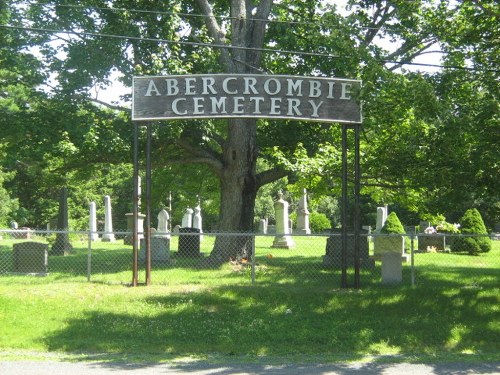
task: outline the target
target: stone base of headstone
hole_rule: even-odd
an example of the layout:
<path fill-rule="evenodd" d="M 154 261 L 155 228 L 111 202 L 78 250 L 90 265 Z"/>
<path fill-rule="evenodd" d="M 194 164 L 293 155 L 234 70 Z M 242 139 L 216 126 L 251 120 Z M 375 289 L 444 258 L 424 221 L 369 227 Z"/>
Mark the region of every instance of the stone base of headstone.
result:
<path fill-rule="evenodd" d="M 164 265 L 170 263 L 170 239 L 163 237 L 151 237 L 150 247 L 151 253 L 151 261 L 152 265 Z M 146 256 L 146 251 L 145 240 L 144 238 L 140 240 L 139 262 L 145 262 Z"/>
<path fill-rule="evenodd" d="M 103 233 L 101 240 L 103 242 L 115 242 L 116 240 L 114 233 Z"/>
<path fill-rule="evenodd" d="M 382 253 L 382 284 L 400 284 L 402 281 L 402 266 L 401 257 L 399 253 L 393 252 L 388 252 L 386 253 Z"/>
<path fill-rule="evenodd" d="M 397 235 L 382 235 L 374 237 L 374 252 L 373 259 L 378 260 L 382 260 L 382 254 L 390 252 L 391 253 L 398 253 L 402 262 L 408 262 L 410 258 L 409 254 L 405 253 L 405 237 Z"/>
<path fill-rule="evenodd" d="M 291 236 L 287 235 L 282 235 L 280 236 L 275 236 L 273 243 L 271 247 L 272 248 L 276 248 L 289 249 L 295 247 L 295 244 Z"/>
<path fill-rule="evenodd" d="M 200 230 L 196 228 L 192 228 L 188 227 L 184 228 L 179 228 L 178 253 L 178 257 L 185 257 L 190 258 L 199 257 L 203 255 L 200 251 Z"/>
<path fill-rule="evenodd" d="M 342 238 L 339 234 L 334 236 L 331 236 L 327 239 L 326 252 L 322 259 L 325 267 L 340 269 L 342 266 Z M 360 267 L 366 269 L 374 269 L 375 263 L 373 259 L 369 257 L 369 248 L 367 235 L 369 231 L 363 230 L 360 231 L 359 256 Z M 353 233 L 348 233 L 347 242 L 346 260 L 348 267 L 354 267 L 355 263 L 354 250 L 354 238 Z M 333 230 L 334 233 L 341 234 L 340 230 Z"/>
<path fill-rule="evenodd" d="M 24 242 L 20 243 L 13 244 L 13 272 L 16 273 L 39 274 L 47 274 L 48 268 L 48 244 L 36 242 Z"/>
<path fill-rule="evenodd" d="M 18 239 L 31 239 L 31 229 L 27 227 L 22 227 L 17 229 L 20 231 L 14 231 L 15 235 L 14 237 Z"/>
<path fill-rule="evenodd" d="M 446 246 L 446 239 L 444 234 L 432 234 L 428 235 L 422 234 L 417 235 L 418 243 L 418 252 L 426 252 L 432 248 L 438 251 L 444 251 Z"/>
<path fill-rule="evenodd" d="M 57 232 L 55 241 L 51 248 L 50 255 L 57 256 L 63 256 L 67 255 L 71 253 L 73 249 L 73 247 L 70 242 L 68 233 L 64 232 L 65 233 L 58 233 Z"/>

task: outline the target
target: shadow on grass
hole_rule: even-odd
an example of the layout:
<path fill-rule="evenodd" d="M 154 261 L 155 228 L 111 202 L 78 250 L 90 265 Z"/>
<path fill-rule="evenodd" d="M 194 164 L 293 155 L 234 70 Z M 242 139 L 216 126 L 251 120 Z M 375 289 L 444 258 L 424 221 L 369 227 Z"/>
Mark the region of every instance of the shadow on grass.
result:
<path fill-rule="evenodd" d="M 126 353 L 167 355 L 173 358 L 189 355 L 198 356 L 222 355 L 239 356 L 309 356 L 319 355 L 324 357 L 348 355 L 350 359 L 358 359 L 365 355 L 387 354 L 414 355 L 421 353 L 438 356 L 442 353 L 458 354 L 468 351 L 479 353 L 498 353 L 500 346 L 498 340 L 499 319 L 496 311 L 499 301 L 498 294 L 469 289 L 455 290 L 451 293 L 438 289 L 415 289 L 407 288 L 371 290 L 361 292 L 333 290 L 314 292 L 314 288 L 262 287 L 221 287 L 202 292 L 178 293 L 162 296 L 148 296 L 127 306 L 127 314 L 96 309 L 87 311 L 82 316 L 68 320 L 64 329 L 45 336 L 42 340 L 50 351 Z"/>

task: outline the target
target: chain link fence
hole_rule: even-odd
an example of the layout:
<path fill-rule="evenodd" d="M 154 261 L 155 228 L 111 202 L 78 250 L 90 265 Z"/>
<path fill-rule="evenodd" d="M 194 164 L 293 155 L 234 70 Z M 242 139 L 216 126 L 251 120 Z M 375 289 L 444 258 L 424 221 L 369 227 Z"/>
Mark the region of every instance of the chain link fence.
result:
<path fill-rule="evenodd" d="M 152 284 L 218 286 L 223 285 L 257 285 L 276 284 L 293 286 L 322 288 L 337 288 L 341 286 L 342 270 L 342 239 L 340 233 L 313 235 L 265 235 L 250 233 L 198 233 L 187 228 L 176 233 L 155 233 L 151 238 L 151 280 Z M 500 239 L 491 235 L 436 235 L 412 234 L 403 236 L 362 234 L 359 244 L 360 283 L 362 288 L 386 284 L 414 285 L 418 287 L 500 287 Z M 0 230 L 0 282 L 88 282 L 114 284 L 130 284 L 132 280 L 133 257 L 132 234 L 128 232 L 97 232 L 20 230 Z M 453 252 L 453 241 L 463 241 L 467 238 L 488 238 L 491 242 L 491 251 L 471 256 L 467 251 Z M 348 235 L 346 246 L 347 286 L 354 286 L 354 236 Z M 139 282 L 144 282 L 146 277 L 146 261 L 145 241 L 143 237 L 138 248 Z M 232 248 L 245 249 L 235 257 Z"/>

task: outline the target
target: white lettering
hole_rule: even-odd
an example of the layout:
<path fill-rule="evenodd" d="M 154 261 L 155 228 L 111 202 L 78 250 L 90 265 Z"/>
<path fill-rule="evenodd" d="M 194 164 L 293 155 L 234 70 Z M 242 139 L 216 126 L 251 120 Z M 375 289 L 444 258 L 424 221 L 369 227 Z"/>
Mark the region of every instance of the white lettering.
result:
<path fill-rule="evenodd" d="M 184 98 L 178 98 L 172 101 L 172 111 L 177 115 L 186 115 L 187 113 L 187 111 L 185 109 L 183 112 L 179 111 L 178 107 L 177 106 L 180 101 L 186 101 L 186 99 Z"/>
<path fill-rule="evenodd" d="M 234 97 L 233 100 L 234 105 L 233 108 L 233 114 L 243 114 L 244 112 L 244 102 L 245 98 L 243 97 Z"/>
<path fill-rule="evenodd" d="M 295 96 L 299 97 L 302 96 L 302 84 L 303 80 L 297 80 L 295 81 L 291 79 L 287 79 L 288 85 L 288 90 L 286 95 L 289 96 L 294 96 L 294 90 L 296 92 Z"/>
<path fill-rule="evenodd" d="M 244 84 L 245 82 L 244 90 L 243 94 L 248 95 L 253 94 L 258 95 L 258 91 L 255 89 L 255 85 L 257 81 L 258 80 L 254 77 L 244 77 Z"/>
<path fill-rule="evenodd" d="M 287 115 L 290 116 L 294 116 L 294 114 L 297 116 L 301 116 L 302 114 L 299 109 L 300 101 L 299 99 L 287 99 L 288 103 L 288 110 Z"/>
<path fill-rule="evenodd" d="M 264 98 L 262 97 L 250 97 L 249 100 L 254 102 L 255 106 L 254 112 L 252 113 L 257 114 L 261 114 L 260 107 L 260 103 L 264 102 Z"/>
<path fill-rule="evenodd" d="M 350 93 L 351 95 L 351 93 L 350 89 L 352 88 L 352 84 L 348 83 L 341 83 L 342 87 L 342 93 L 340 99 L 343 100 L 350 100 L 351 98 Z"/>
<path fill-rule="evenodd" d="M 176 79 L 170 78 L 172 79 L 165 79 L 165 80 L 167 84 L 167 95 L 170 96 L 174 96 L 178 94 L 179 92 L 178 84 L 177 79 Z"/>
<path fill-rule="evenodd" d="M 226 101 L 227 97 L 222 97 L 218 98 L 214 97 L 210 97 L 211 101 L 211 113 L 214 114 L 220 113 L 225 114 L 227 114 L 226 107 Z"/>
<path fill-rule="evenodd" d="M 150 80 L 148 86 L 147 92 L 146 92 L 145 96 L 151 96 L 151 94 L 154 90 L 156 96 L 161 96 L 161 95 L 155 84 L 153 80 Z"/>
<path fill-rule="evenodd" d="M 313 110 L 311 117 L 319 117 L 318 112 L 318 110 L 323 103 L 323 101 L 321 101 L 317 106 L 316 104 L 313 100 L 309 100 L 309 102 Z"/>
<path fill-rule="evenodd" d="M 264 84 L 264 91 L 269 95 L 276 95 L 281 89 L 281 82 L 276 79 L 272 78 L 267 80 L 266 80 Z M 273 90 L 272 92 L 270 88 L 270 83 L 273 82 L 274 82 L 275 88 L 274 92 Z"/>
<path fill-rule="evenodd" d="M 335 84 L 335 82 L 333 82 L 329 81 L 328 84 L 328 94 L 327 98 L 330 99 L 334 99 L 333 92 L 333 88 Z"/>
<path fill-rule="evenodd" d="M 320 81 L 312 80 L 309 82 L 310 88 L 309 93 L 309 97 L 319 97 L 321 94 L 321 83 Z"/>
<path fill-rule="evenodd" d="M 203 89 L 202 94 L 204 95 L 208 95 L 210 90 L 210 93 L 216 95 L 217 93 L 213 87 L 213 86 L 215 83 L 215 79 L 212 77 L 202 77 Z"/>
<path fill-rule="evenodd" d="M 279 115 L 280 113 L 281 98 L 271 98 L 271 102 L 270 115 Z"/>
<path fill-rule="evenodd" d="M 196 88 L 195 84 L 196 82 L 196 78 L 194 77 L 190 77 L 185 79 L 185 95 L 195 95 L 196 93 Z"/>
<path fill-rule="evenodd" d="M 223 91 L 227 94 L 237 94 L 237 90 L 231 91 L 229 90 L 228 85 L 229 81 L 233 81 L 237 79 L 234 77 L 229 77 L 224 79 L 222 84 L 223 88 Z"/>
<path fill-rule="evenodd" d="M 193 114 L 204 114 L 204 98 L 202 97 L 195 97 L 193 98 L 194 106 Z"/>

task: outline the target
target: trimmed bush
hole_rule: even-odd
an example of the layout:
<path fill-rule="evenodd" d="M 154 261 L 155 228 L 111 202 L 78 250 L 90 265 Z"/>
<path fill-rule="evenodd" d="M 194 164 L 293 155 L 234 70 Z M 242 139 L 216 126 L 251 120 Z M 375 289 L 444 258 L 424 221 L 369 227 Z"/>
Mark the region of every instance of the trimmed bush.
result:
<path fill-rule="evenodd" d="M 332 227 L 330 221 L 326 215 L 322 213 L 315 212 L 311 212 L 309 217 L 309 221 L 311 232 L 315 233 L 319 233 L 323 232 L 328 229 Z"/>
<path fill-rule="evenodd" d="M 391 212 L 388 216 L 386 221 L 384 225 L 381 229 L 380 233 L 389 234 L 405 234 L 405 232 L 404 228 L 395 212 Z"/>
<path fill-rule="evenodd" d="M 487 236 L 483 236 L 479 237 L 463 237 L 455 238 L 450 248 L 454 252 L 467 252 L 472 255 L 476 255 L 490 251 L 492 246 L 491 239 Z M 462 234 L 479 234 L 488 235 L 484 222 L 480 213 L 477 209 L 473 208 L 466 211 L 460 221 Z"/>

